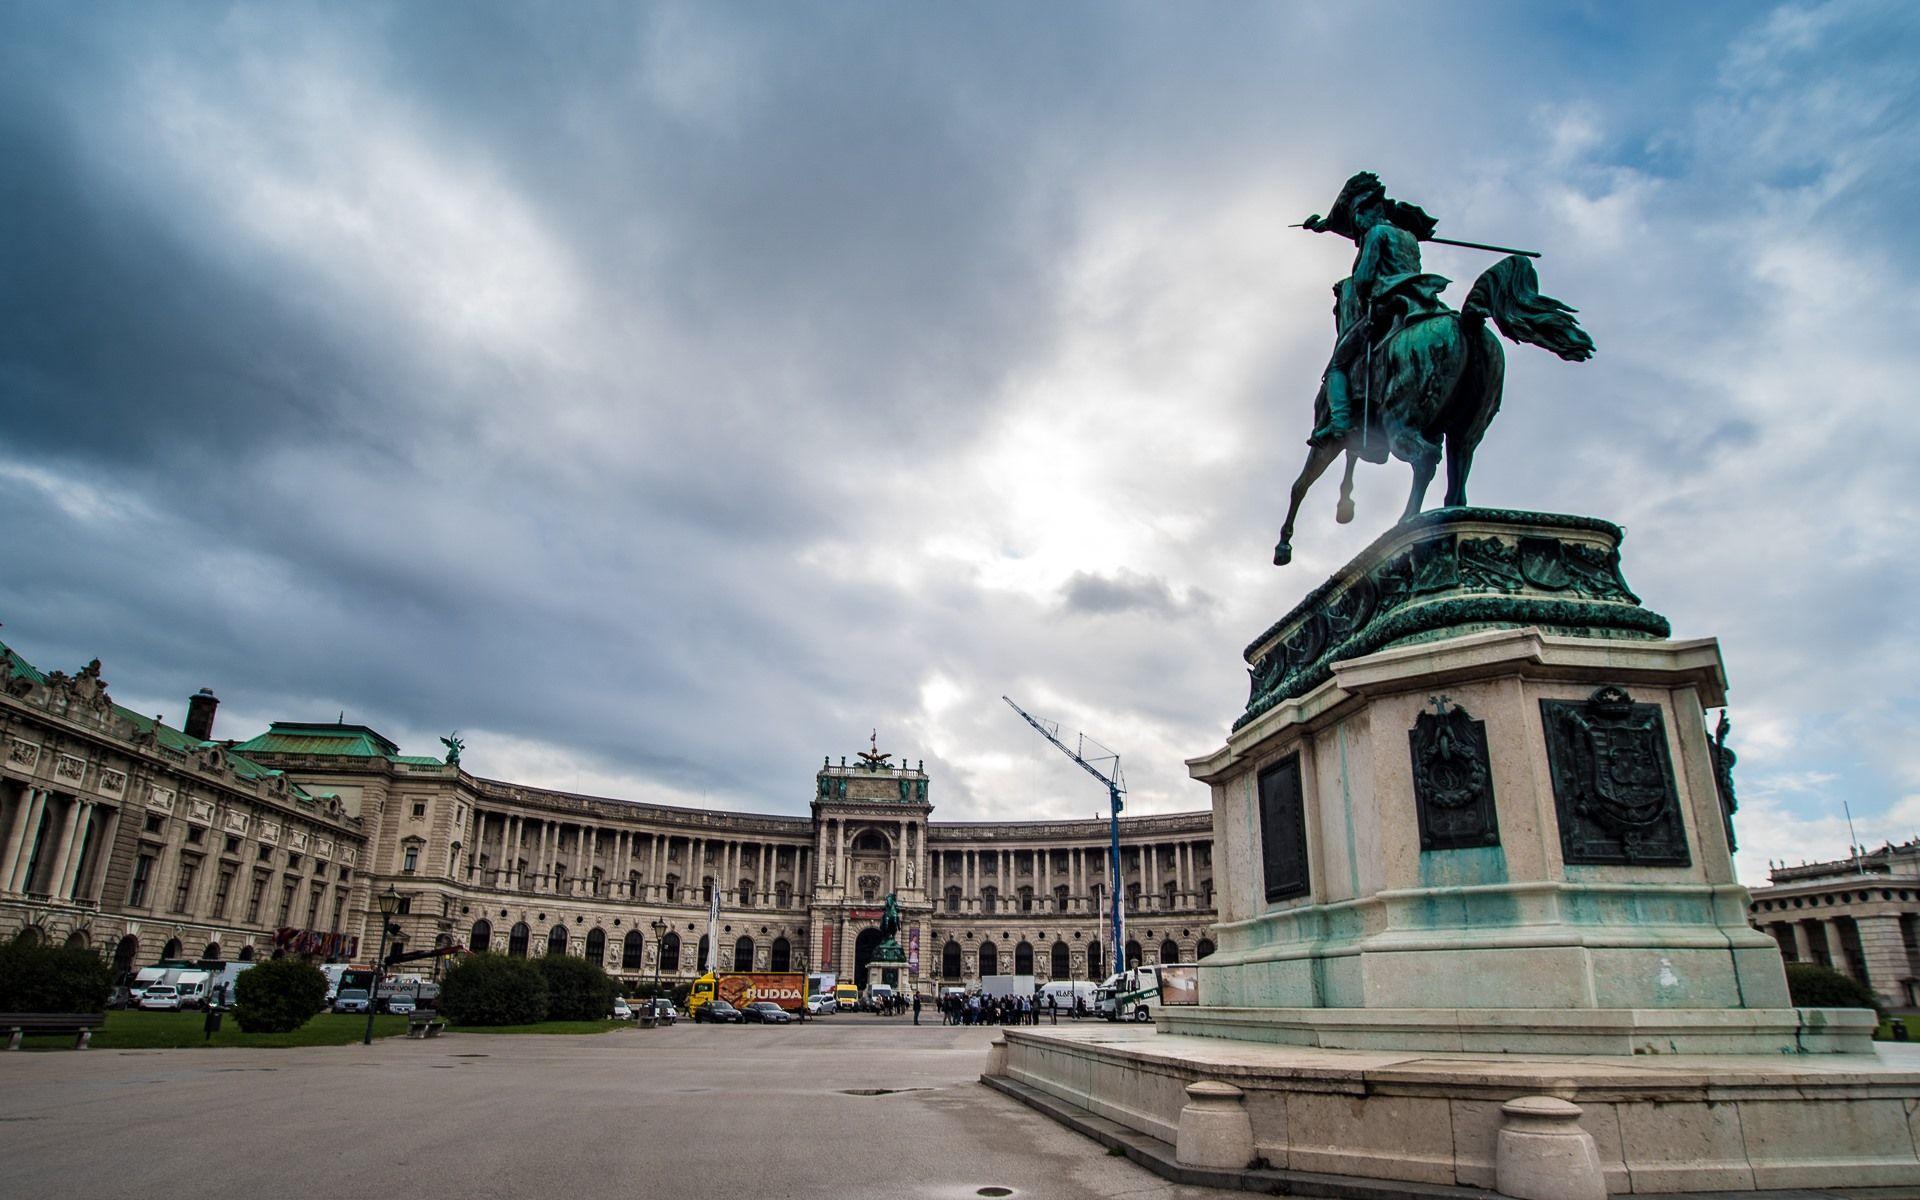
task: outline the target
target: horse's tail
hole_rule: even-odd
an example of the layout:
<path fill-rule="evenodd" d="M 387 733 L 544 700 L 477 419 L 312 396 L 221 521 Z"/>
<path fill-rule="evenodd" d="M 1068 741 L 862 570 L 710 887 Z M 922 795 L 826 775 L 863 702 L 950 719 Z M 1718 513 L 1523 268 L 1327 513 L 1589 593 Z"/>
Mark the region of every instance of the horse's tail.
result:
<path fill-rule="evenodd" d="M 1528 258 L 1512 254 L 1491 266 L 1476 280 L 1461 311 L 1469 328 L 1491 318 L 1503 335 L 1514 342 L 1538 345 L 1569 361 L 1585 361 L 1594 354 L 1594 343 L 1571 314 L 1578 310 L 1539 292 L 1536 273 Z"/>

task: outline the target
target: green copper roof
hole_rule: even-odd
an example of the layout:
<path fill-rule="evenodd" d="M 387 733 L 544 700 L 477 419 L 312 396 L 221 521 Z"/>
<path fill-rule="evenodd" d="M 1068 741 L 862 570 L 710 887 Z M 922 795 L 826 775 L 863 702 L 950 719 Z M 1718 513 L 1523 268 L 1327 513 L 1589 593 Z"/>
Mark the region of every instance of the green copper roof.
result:
<path fill-rule="evenodd" d="M 268 731 L 233 747 L 239 753 L 268 753 L 393 759 L 399 757 L 397 745 L 367 726 L 339 723 L 276 722 L 272 722 Z"/>

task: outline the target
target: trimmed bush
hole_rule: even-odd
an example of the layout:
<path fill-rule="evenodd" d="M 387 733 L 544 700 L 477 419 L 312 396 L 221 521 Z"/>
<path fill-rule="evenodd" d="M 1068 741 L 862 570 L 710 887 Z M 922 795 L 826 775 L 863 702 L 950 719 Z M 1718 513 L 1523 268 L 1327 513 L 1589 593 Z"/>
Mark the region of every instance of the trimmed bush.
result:
<path fill-rule="evenodd" d="M 0 946 L 0 1011 L 26 1013 L 61 1014 L 103 1012 L 112 990 L 112 970 L 98 953 L 90 949 L 14 941 Z"/>
<path fill-rule="evenodd" d="M 553 954 L 539 959 L 539 969 L 547 984 L 547 1019 L 556 1021 L 597 1020 L 607 1017 L 611 1010 L 616 988 L 614 981 L 598 964 L 567 955 Z"/>
<path fill-rule="evenodd" d="M 1810 963 L 1788 963 L 1785 967 L 1792 1005 L 1799 1007 L 1846 1008 L 1865 1008 L 1879 1012 L 1881 1007 L 1878 998 L 1868 987 L 1834 969 Z"/>
<path fill-rule="evenodd" d="M 438 1010 L 456 1024 L 483 1026 L 530 1024 L 547 1018 L 548 986 L 541 969 L 528 959 L 490 953 L 466 955 L 443 976 Z"/>
<path fill-rule="evenodd" d="M 299 1029 L 315 1014 L 326 1006 L 328 987 L 327 979 L 320 970 L 302 958 L 288 956 L 257 964 L 239 975 L 234 986 L 236 1003 L 232 1014 L 241 1030 L 250 1033 L 285 1033 Z"/>

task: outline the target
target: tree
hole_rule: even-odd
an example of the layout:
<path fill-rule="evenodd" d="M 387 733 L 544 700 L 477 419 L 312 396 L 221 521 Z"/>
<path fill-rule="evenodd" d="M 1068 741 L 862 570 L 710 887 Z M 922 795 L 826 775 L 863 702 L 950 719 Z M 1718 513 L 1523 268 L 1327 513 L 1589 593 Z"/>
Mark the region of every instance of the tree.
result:
<path fill-rule="evenodd" d="M 539 969 L 545 979 L 548 993 L 547 1020 L 598 1020 L 609 1016 L 616 988 L 614 981 L 598 964 L 567 955 L 547 955 L 539 960 Z"/>
<path fill-rule="evenodd" d="M 464 957 L 443 976 L 438 1009 L 456 1024 L 483 1026 L 530 1024 L 546 1019 L 548 1007 L 548 985 L 540 968 L 526 958 L 488 953 L 475 953 Z"/>
<path fill-rule="evenodd" d="M 1799 1007 L 1832 1008 L 1866 1008 L 1879 1012 L 1881 1006 L 1876 995 L 1865 985 L 1833 969 L 1811 963 L 1789 963 L 1785 966 L 1792 1005 Z"/>
<path fill-rule="evenodd" d="M 102 1013 L 112 990 L 112 971 L 97 952 L 83 947 L 57 947 L 42 943 L 16 940 L 0 946 L 0 1011 L 51 1014 Z"/>
<path fill-rule="evenodd" d="M 241 973 L 234 984 L 236 1002 L 233 1016 L 242 1031 L 249 1032 L 290 1032 L 299 1028 L 326 1005 L 328 984 L 321 971 L 303 958 L 288 956 L 261 963 Z"/>

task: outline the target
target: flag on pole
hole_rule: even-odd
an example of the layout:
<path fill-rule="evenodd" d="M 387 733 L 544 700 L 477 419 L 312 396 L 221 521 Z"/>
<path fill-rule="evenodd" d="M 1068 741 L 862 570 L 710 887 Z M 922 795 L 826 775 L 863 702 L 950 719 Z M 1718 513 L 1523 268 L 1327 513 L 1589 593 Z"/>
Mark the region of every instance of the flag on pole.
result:
<path fill-rule="evenodd" d="M 707 952 L 703 967 L 704 972 L 717 973 L 717 948 L 719 933 L 721 891 L 717 884 L 711 890 L 707 934 Z"/>

